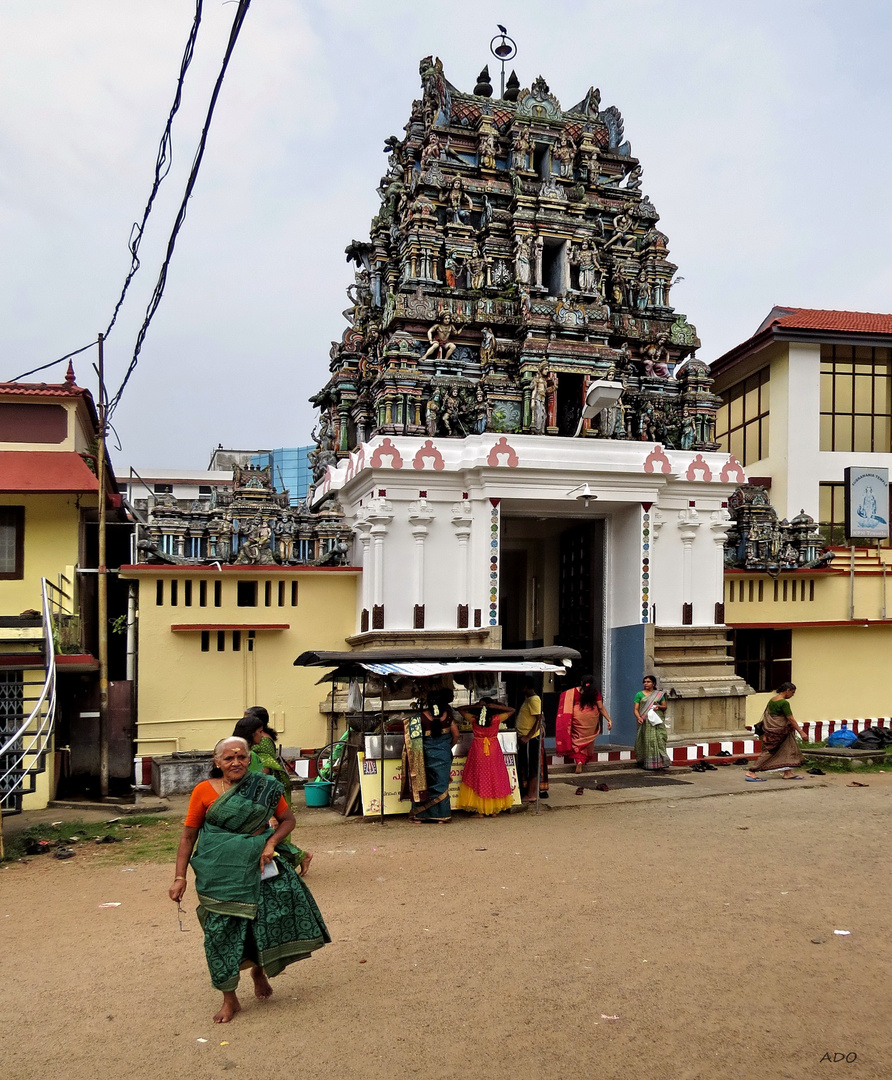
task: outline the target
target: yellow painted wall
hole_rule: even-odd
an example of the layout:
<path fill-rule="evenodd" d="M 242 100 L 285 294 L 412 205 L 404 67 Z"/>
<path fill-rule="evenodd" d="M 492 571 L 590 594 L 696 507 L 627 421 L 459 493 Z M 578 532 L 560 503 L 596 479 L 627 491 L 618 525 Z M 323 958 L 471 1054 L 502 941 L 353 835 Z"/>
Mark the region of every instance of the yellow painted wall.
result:
<path fill-rule="evenodd" d="M 355 632 L 356 593 L 360 571 L 307 570 L 283 573 L 270 566 L 269 572 L 206 571 L 162 573 L 147 570 L 124 575 L 139 579 L 138 700 L 138 754 L 150 757 L 179 751 L 211 749 L 217 740 L 232 733 L 232 727 L 247 706 L 258 704 L 268 708 L 282 747 L 322 747 L 329 739 L 327 718 L 318 711 L 327 689 L 315 685 L 325 670 L 293 667 L 293 660 L 307 649 L 347 650 L 346 638 Z M 217 631 L 209 631 L 209 651 L 202 653 L 200 631 L 171 631 L 171 625 L 233 624 L 262 625 L 288 623 L 289 630 L 256 630 L 254 649 L 249 652 L 247 631 L 241 632 L 241 650 L 232 651 L 232 631 L 225 631 L 225 650 L 217 650 Z M 259 607 L 237 606 L 237 581 L 257 582 Z M 212 606 L 214 580 L 222 582 L 221 607 Z M 207 580 L 207 607 L 199 606 L 199 581 Z M 177 606 L 170 605 L 170 583 L 174 577 L 178 582 Z M 164 580 L 164 604 L 156 604 L 157 580 Z M 185 607 L 185 580 L 192 581 L 192 604 Z M 291 607 L 291 582 L 298 583 L 298 606 Z M 285 583 L 285 605 L 278 606 L 278 582 Z M 272 606 L 264 605 L 266 582 L 271 582 Z"/>
<path fill-rule="evenodd" d="M 45 577 L 55 585 L 60 572 L 71 578 L 72 567 L 78 562 L 79 542 L 79 521 L 78 498 L 75 494 L 16 495 L 2 494 L 0 498 L 0 506 L 25 506 L 24 577 L 20 580 L 0 580 L 0 614 L 17 615 L 28 609 L 41 610 L 41 578 Z M 84 506 L 84 495 L 80 503 Z"/>
<path fill-rule="evenodd" d="M 892 651 L 892 618 L 883 619 L 884 590 L 888 584 L 887 609 L 892 617 L 892 574 L 886 584 L 878 568 L 856 572 L 854 594 L 855 620 L 850 620 L 851 586 L 848 574 L 782 575 L 777 580 L 777 601 L 774 580 L 765 574 L 727 574 L 725 580 L 725 616 L 728 623 L 738 627 L 767 625 L 792 627 L 792 681 L 798 686 L 793 708 L 796 719 L 804 722 L 892 716 L 892 699 L 883 679 Z M 759 719 L 771 694 L 754 694 L 747 698 L 746 723 L 750 726 Z M 824 622 L 829 625 L 809 626 L 808 622 Z M 880 555 L 884 561 L 890 553 L 884 550 Z M 782 585 L 787 582 L 786 601 Z M 761 582 L 763 600 L 758 599 Z"/>
<path fill-rule="evenodd" d="M 36 810 L 45 808 L 52 795 L 52 787 L 55 769 L 53 756 L 54 736 L 50 741 L 49 752 L 46 756 L 44 770 L 36 775 L 35 792 L 23 796 L 22 803 L 22 810 Z M 45 674 L 44 669 L 28 669 L 23 672 L 24 691 L 25 697 L 38 697 L 44 684 Z M 27 707 L 29 712 L 33 708 L 35 703 L 31 702 Z M 26 758 L 25 764 L 29 765 L 34 758 Z M 24 741 L 24 745 L 29 744 L 27 736 Z"/>

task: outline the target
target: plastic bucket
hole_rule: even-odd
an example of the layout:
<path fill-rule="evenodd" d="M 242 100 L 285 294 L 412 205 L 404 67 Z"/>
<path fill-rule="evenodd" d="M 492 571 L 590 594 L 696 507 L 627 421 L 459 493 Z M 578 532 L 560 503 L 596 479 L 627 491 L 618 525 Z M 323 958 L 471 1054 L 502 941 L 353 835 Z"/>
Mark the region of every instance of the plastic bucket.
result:
<path fill-rule="evenodd" d="M 304 790 L 306 806 L 311 807 L 326 807 L 330 805 L 332 782 L 315 780 L 304 785 Z"/>

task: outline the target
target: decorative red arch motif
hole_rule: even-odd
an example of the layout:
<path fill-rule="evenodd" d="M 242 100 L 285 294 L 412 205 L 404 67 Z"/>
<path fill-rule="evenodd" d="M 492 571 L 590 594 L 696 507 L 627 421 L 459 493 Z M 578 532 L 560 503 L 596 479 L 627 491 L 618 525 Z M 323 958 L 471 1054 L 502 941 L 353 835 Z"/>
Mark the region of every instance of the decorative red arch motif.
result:
<path fill-rule="evenodd" d="M 505 465 L 511 468 L 516 468 L 519 464 L 518 454 L 503 435 L 495 444 L 490 451 L 487 458 L 487 464 L 492 467 L 498 467 Z M 505 458 L 504 462 L 500 459 Z"/>
<path fill-rule="evenodd" d="M 671 466 L 669 460 L 660 444 L 657 444 L 646 458 L 643 467 L 643 471 L 650 474 L 655 473 L 659 464 L 659 471 L 665 474 L 669 474 L 671 470 Z"/>
<path fill-rule="evenodd" d="M 743 468 L 738 460 L 735 456 L 731 455 L 721 471 L 720 478 L 723 482 L 727 482 L 731 480 L 732 476 L 737 483 L 742 484 L 746 482 L 746 477 Z"/>
<path fill-rule="evenodd" d="M 697 454 L 689 466 L 685 474 L 687 480 L 692 481 L 699 479 L 703 481 L 711 481 L 713 477 L 712 473 L 708 465 L 703 458 L 701 454 Z M 698 473 L 702 474 L 698 477 Z"/>
<path fill-rule="evenodd" d="M 417 470 L 425 469 L 427 460 L 431 460 L 434 470 L 441 471 L 446 467 L 441 452 L 436 448 L 431 440 L 427 439 L 416 453 L 413 460 L 413 467 Z"/>
<path fill-rule="evenodd" d="M 403 459 L 398 450 L 393 444 L 390 438 L 385 437 L 382 442 L 375 450 L 370 460 L 370 465 L 374 468 L 379 468 L 384 467 L 384 458 L 390 458 L 390 467 L 394 469 L 401 469 L 403 465 Z"/>

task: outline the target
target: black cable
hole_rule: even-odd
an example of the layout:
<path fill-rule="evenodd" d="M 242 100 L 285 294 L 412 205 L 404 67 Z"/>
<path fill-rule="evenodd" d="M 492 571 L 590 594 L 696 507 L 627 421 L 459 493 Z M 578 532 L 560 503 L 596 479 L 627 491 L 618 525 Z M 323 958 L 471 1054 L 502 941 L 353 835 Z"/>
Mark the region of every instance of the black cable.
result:
<path fill-rule="evenodd" d="M 193 58 L 198 31 L 202 15 L 202 0 L 197 0 L 194 18 L 182 59 L 173 102 L 161 140 L 156 159 L 153 185 L 140 222 L 133 225 L 128 243 L 128 248 L 131 254 L 131 265 L 104 336 L 108 337 L 122 306 L 130 284 L 140 266 L 138 251 L 155 198 L 162 182 L 170 171 L 173 156 L 171 131 L 174 118 L 180 107 L 185 76 Z"/>
<path fill-rule="evenodd" d="M 72 358 L 82 352 L 95 347 L 96 342 L 92 342 L 82 347 L 68 353 L 56 360 L 21 374 L 8 381 L 13 382 L 17 382 L 27 377 L 36 373 L 47 369 Z"/>
<path fill-rule="evenodd" d="M 137 337 L 133 355 L 121 385 L 109 401 L 107 415 L 111 416 L 119 403 L 123 392 L 138 362 L 140 352 L 150 324 L 161 301 L 177 237 L 185 219 L 187 205 L 197 178 L 206 145 L 207 136 L 217 100 L 227 68 L 249 7 L 251 0 L 239 0 L 239 6 L 234 18 L 226 51 L 212 94 L 197 150 L 186 186 L 180 208 L 169 238 L 166 255 L 151 299 L 147 307 L 145 317 Z"/>

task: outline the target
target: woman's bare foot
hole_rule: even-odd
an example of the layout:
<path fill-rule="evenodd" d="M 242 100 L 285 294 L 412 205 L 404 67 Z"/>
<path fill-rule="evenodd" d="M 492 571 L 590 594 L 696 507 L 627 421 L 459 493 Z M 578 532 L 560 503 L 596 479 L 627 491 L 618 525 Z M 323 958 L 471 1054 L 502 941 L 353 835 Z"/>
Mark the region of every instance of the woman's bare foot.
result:
<path fill-rule="evenodd" d="M 306 852 L 300 862 L 300 876 L 306 876 L 311 862 L 314 857 L 312 853 Z"/>
<path fill-rule="evenodd" d="M 223 992 L 223 1004 L 220 1010 L 213 1016 L 213 1023 L 227 1023 L 231 1021 L 237 1013 L 241 1011 L 241 1006 L 238 1000 L 236 993 L 234 992 Z"/>
<path fill-rule="evenodd" d="M 264 1000 L 269 998 L 273 993 L 273 989 L 266 975 L 260 967 L 256 966 L 251 969 L 251 975 L 254 982 L 255 996 L 259 999 Z"/>
<path fill-rule="evenodd" d="M 583 770 L 583 767 L 581 763 L 577 763 L 575 769 L 575 774 L 581 774 Z"/>

